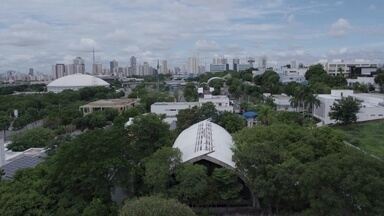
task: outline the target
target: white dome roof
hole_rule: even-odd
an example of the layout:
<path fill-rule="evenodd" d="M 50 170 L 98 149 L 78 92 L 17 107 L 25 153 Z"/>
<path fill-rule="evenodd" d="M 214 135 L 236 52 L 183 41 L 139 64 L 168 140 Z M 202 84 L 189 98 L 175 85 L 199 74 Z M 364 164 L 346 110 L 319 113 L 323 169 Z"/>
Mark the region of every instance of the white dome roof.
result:
<path fill-rule="evenodd" d="M 193 125 L 182 132 L 177 138 L 172 148 L 177 148 L 181 151 L 182 155 L 182 162 L 195 162 L 204 159 L 225 167 L 235 168 L 235 164 L 232 159 L 233 154 L 232 150 L 233 146 L 233 142 L 232 137 L 225 129 L 218 125 L 209 121 L 205 120 L 200 122 Z"/>
<path fill-rule="evenodd" d="M 82 87 L 101 86 L 109 86 L 109 83 L 108 83 L 101 79 L 90 75 L 80 74 L 74 74 L 72 75 L 68 75 L 57 79 L 48 84 L 48 87 Z"/>

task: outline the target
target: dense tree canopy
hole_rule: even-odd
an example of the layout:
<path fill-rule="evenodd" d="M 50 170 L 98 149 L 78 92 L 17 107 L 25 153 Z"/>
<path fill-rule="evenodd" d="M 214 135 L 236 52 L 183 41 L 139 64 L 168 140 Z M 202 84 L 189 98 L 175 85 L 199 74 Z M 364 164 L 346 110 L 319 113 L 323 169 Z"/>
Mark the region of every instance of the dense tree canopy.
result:
<path fill-rule="evenodd" d="M 48 143 L 55 137 L 55 133 L 51 130 L 46 128 L 33 128 L 35 129 L 30 129 L 23 132 L 19 134 L 15 134 L 12 138 L 12 142 L 10 145 L 6 146 L 13 151 L 23 151 L 30 148 L 42 148 L 47 147 Z"/>
<path fill-rule="evenodd" d="M 176 200 L 172 199 L 166 199 L 154 196 L 150 197 L 142 197 L 138 199 L 129 201 L 124 205 L 120 211 L 120 216 L 171 216 L 169 215 L 176 216 L 195 216 L 195 213 L 186 205 L 180 203 Z"/>
<path fill-rule="evenodd" d="M 261 126 L 240 131 L 235 137 L 235 159 L 239 171 L 247 178 L 252 190 L 256 193 L 260 202 L 262 209 L 270 213 L 275 212 L 291 213 L 296 212 L 311 212 L 316 214 L 320 211 L 322 215 L 351 213 L 378 212 L 383 209 L 383 198 L 378 197 L 377 192 L 372 192 L 371 188 L 381 188 L 384 183 L 384 173 L 382 169 L 371 172 L 371 168 L 363 168 L 364 164 L 372 163 L 372 167 L 382 166 L 382 162 L 355 150 L 351 150 L 343 142 L 343 137 L 335 132 L 330 128 L 307 128 L 290 125 L 274 124 L 270 126 Z M 368 179 L 376 179 L 367 185 Z M 350 151 L 355 151 L 352 157 Z M 351 168 L 357 171 L 351 173 Z M 367 186 L 366 189 L 359 188 Z M 360 158 L 355 160 L 354 157 Z"/>

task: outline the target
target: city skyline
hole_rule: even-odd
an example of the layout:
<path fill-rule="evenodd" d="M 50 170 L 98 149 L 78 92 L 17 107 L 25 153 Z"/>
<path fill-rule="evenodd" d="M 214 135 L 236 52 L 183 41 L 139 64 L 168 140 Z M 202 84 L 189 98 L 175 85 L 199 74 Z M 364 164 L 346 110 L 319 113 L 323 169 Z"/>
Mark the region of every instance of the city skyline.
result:
<path fill-rule="evenodd" d="M 115 59 L 124 66 L 128 66 L 130 57 L 135 55 L 141 63 L 147 62 L 155 67 L 157 60 L 167 60 L 168 68 L 188 64 L 188 57 L 196 56 L 203 60 L 202 64 L 210 64 L 214 57 L 240 58 L 268 56 L 268 61 L 272 63 L 284 63 L 294 59 L 308 63 L 323 59 L 366 59 L 382 61 L 384 44 L 381 39 L 384 34 L 384 25 L 375 21 L 384 19 L 383 6 L 379 0 L 359 1 L 337 1 L 267 0 L 249 1 L 243 0 L 203 1 L 165 0 L 160 4 L 153 0 L 129 1 L 95 1 L 31 0 L 29 4 L 21 4 L 22 0 L 4 0 L 0 9 L 0 54 L 0 74 L 10 69 L 26 73 L 30 68 L 49 74 L 52 66 L 57 63 L 70 64 L 77 55 L 83 58 L 88 72 L 92 71 L 92 50 L 96 49 L 96 61 L 109 69 L 109 62 Z"/>

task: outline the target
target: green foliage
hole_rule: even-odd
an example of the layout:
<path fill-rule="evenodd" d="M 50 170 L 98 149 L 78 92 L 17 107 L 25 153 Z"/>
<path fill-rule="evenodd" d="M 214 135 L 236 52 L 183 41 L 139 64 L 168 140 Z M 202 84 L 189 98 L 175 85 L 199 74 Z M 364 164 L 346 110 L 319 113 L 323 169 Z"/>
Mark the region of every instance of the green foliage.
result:
<path fill-rule="evenodd" d="M 176 170 L 176 177 L 177 185 L 173 189 L 174 194 L 178 197 L 178 199 L 184 202 L 191 203 L 199 203 L 206 193 L 208 186 L 208 181 L 207 170 L 205 166 L 200 165 L 184 164 L 182 168 Z"/>
<path fill-rule="evenodd" d="M 12 94 L 16 92 L 40 92 L 44 91 L 46 87 L 45 84 L 35 84 L 31 85 L 23 84 L 25 85 L 10 86 L 4 87 L 0 87 L 0 95 L 7 95 Z"/>
<path fill-rule="evenodd" d="M 15 176 L 13 181 L 0 181 L 0 215 L 49 215 L 49 209 L 53 204 L 53 200 L 51 200 L 49 196 L 43 194 L 44 189 L 46 189 L 46 181 L 44 178 L 45 174 L 38 169 L 27 169 L 18 172 Z"/>
<path fill-rule="evenodd" d="M 170 102 L 174 101 L 174 99 L 170 94 L 169 96 L 168 92 L 156 91 L 152 89 L 147 89 L 145 85 L 143 84 L 139 84 L 128 97 L 131 98 L 140 98 L 140 103 L 144 108 L 146 111 L 150 111 L 150 108 L 153 103 L 158 102 Z"/>
<path fill-rule="evenodd" d="M 233 200 L 231 201 L 238 199 L 243 186 L 239 183 L 237 175 L 232 171 L 228 169 L 224 168 L 215 168 L 212 174 L 212 177 L 216 183 L 217 187 L 219 188 L 218 192 L 221 199 L 224 200 L 228 201 L 229 200 Z"/>
<path fill-rule="evenodd" d="M 361 106 L 361 102 L 358 100 L 350 96 L 348 96 L 334 102 L 333 106 L 331 107 L 331 111 L 328 116 L 332 119 L 336 120 L 336 122 L 344 124 L 349 124 L 355 122 L 356 122 L 357 118 L 356 114 L 359 112 Z"/>
<path fill-rule="evenodd" d="M 382 162 L 376 159 L 363 154 L 354 149 L 351 149 L 345 152 L 330 155 L 319 160 L 309 165 L 299 180 L 303 183 L 303 189 L 308 197 L 308 200 L 311 207 L 304 212 L 310 215 L 379 215 L 384 211 L 384 199 L 382 195 L 384 192 L 384 167 Z"/>
<path fill-rule="evenodd" d="M 2 112 L 1 114 L 0 112 L 0 130 L 8 129 L 8 128 L 10 125 L 11 119 L 6 113 Z"/>
<path fill-rule="evenodd" d="M 217 119 L 218 112 L 217 111 L 214 104 L 210 102 L 206 103 L 205 103 L 200 107 L 193 107 L 190 109 L 180 110 L 177 116 L 177 123 L 176 130 L 179 134 L 181 132 L 192 125 L 199 122 L 210 118 L 214 120 L 215 119 Z"/>
<path fill-rule="evenodd" d="M 193 101 L 197 101 L 198 97 L 197 89 L 195 85 L 193 83 L 189 82 L 190 83 L 187 83 L 184 89 L 184 96 L 185 100 L 189 102 Z"/>
<path fill-rule="evenodd" d="M 39 128 L 30 129 L 23 132 L 19 134 L 14 135 L 12 138 L 12 143 L 7 147 L 13 151 L 23 151 L 30 148 L 39 148 L 46 147 L 49 143 L 55 136 L 54 132 L 50 129 L 44 128 L 39 127 Z"/>
<path fill-rule="evenodd" d="M 246 125 L 245 121 L 240 115 L 228 112 L 224 112 L 220 114 L 219 114 L 215 122 L 216 123 L 226 129 L 229 133 L 233 133 L 238 131 L 245 127 Z"/>
<path fill-rule="evenodd" d="M 171 135 L 169 129 L 169 125 L 163 122 L 161 118 L 155 114 L 148 114 L 146 115 L 142 115 L 137 117 L 133 119 L 133 124 L 127 128 L 128 136 L 135 153 L 135 158 L 140 159 L 147 157 L 163 146 L 171 146 Z"/>
<path fill-rule="evenodd" d="M 144 182 L 150 189 L 154 193 L 158 193 L 167 194 L 167 190 L 170 185 L 171 180 L 171 176 L 174 172 L 177 167 L 181 164 L 181 152 L 177 149 L 169 147 L 163 147 L 158 150 L 153 154 L 145 160 L 145 171 Z"/>
<path fill-rule="evenodd" d="M 178 201 L 171 199 L 166 199 L 154 196 L 150 197 L 141 197 L 141 198 L 129 201 L 124 205 L 120 211 L 120 216 L 171 216 L 169 215 L 176 216 L 195 216 L 195 213 L 187 206 L 178 202 Z"/>
<path fill-rule="evenodd" d="M 299 180 L 307 165 L 312 163 L 325 156 L 342 151 L 344 147 L 341 136 L 328 128 L 318 128 L 312 129 L 300 127 L 293 125 L 285 125 L 273 124 L 270 126 L 260 126 L 248 129 L 244 129 L 236 134 L 234 138 L 235 142 L 234 157 L 239 171 L 242 175 L 247 177 L 251 189 L 257 193 L 261 202 L 261 207 L 266 210 L 276 211 L 283 210 L 288 212 L 305 209 L 308 206 L 306 198 L 310 191 L 302 191 L 302 185 Z"/>
<path fill-rule="evenodd" d="M 347 125 L 341 125 L 336 127 L 339 131 L 345 135 L 345 139 L 350 143 L 360 148 L 364 151 L 368 153 L 376 156 L 384 160 L 384 135 L 383 131 L 384 125 L 384 121 L 372 121 L 370 122 L 363 122 L 355 124 Z"/>
<path fill-rule="evenodd" d="M 262 90 L 262 92 L 267 92 L 272 94 L 276 94 L 280 92 L 281 83 L 279 82 L 280 78 L 278 74 L 274 71 L 270 70 L 266 70 L 264 74 L 256 76 L 255 78 L 255 82 L 256 84 L 261 86 Z"/>
<path fill-rule="evenodd" d="M 31 95 L 6 95 L 0 96 L 0 118 L 5 118 L 13 117 L 13 110 L 17 109 L 19 113 L 19 117 L 14 121 L 13 125 L 14 129 L 20 129 L 28 124 L 41 119 L 47 119 L 47 127 L 56 128 L 62 125 L 66 125 L 71 124 L 73 120 L 80 117 L 79 106 L 92 100 L 112 98 L 120 97 L 120 94 L 115 92 L 113 89 L 102 87 L 88 87 L 77 90 L 79 91 L 66 90 L 60 93 L 51 93 Z"/>
<path fill-rule="evenodd" d="M 84 130 L 84 129 L 88 128 L 90 129 L 101 128 L 107 125 L 108 125 L 109 122 L 113 122 L 114 120 L 118 115 L 118 111 L 114 109 L 107 109 L 100 111 L 96 111 L 79 118 L 75 119 L 73 122 L 76 126 L 76 128 Z"/>
<path fill-rule="evenodd" d="M 319 94 L 329 93 L 331 88 L 344 88 L 347 86 L 347 82 L 345 77 L 341 74 L 337 74 L 336 76 L 332 76 L 327 73 L 324 69 L 324 67 L 320 64 L 316 64 L 318 65 L 311 65 L 305 75 L 306 80 L 308 81 L 314 91 Z"/>

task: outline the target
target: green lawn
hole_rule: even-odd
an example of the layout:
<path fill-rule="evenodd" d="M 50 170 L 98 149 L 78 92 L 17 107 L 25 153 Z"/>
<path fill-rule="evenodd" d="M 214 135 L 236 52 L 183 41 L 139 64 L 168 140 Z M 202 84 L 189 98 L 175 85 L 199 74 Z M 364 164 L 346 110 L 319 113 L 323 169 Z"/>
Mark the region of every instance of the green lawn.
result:
<path fill-rule="evenodd" d="M 376 121 L 372 122 L 360 123 L 356 124 L 347 126 L 338 126 L 334 128 L 341 132 L 346 135 L 346 140 L 352 144 L 360 148 L 368 153 L 372 154 L 384 159 L 384 121 Z"/>

